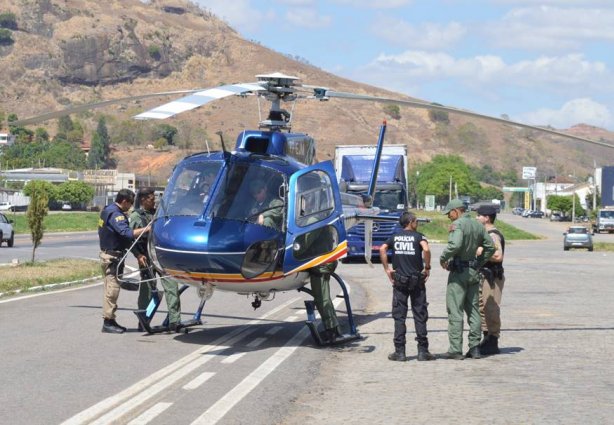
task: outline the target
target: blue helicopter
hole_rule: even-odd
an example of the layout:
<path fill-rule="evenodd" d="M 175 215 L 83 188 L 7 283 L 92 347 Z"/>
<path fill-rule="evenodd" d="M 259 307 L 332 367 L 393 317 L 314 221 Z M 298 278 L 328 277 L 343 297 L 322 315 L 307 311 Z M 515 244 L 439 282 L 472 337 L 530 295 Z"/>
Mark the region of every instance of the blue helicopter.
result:
<path fill-rule="evenodd" d="M 260 122 L 259 129 L 240 132 L 232 151 L 227 151 L 222 137 L 222 151 L 198 153 L 185 158 L 174 168 L 154 219 L 148 242 L 153 267 L 162 278 L 171 278 L 185 284 L 180 291 L 195 285 L 202 300 L 192 320 L 182 323 L 185 328 L 202 323 L 200 318 L 206 301 L 218 290 L 252 295 L 255 309 L 281 291 L 299 290 L 310 293 L 306 287 L 309 268 L 343 258 L 347 252 L 346 230 L 361 222 L 365 223 L 365 245 L 371 245 L 371 227 L 374 220 L 391 220 L 378 216 L 379 210 L 371 205 L 386 126 L 381 127 L 369 190 L 361 196 L 343 193 L 338 186 L 333 165 L 330 161 L 315 163 L 315 141 L 309 135 L 291 132 L 292 114 L 282 107 L 282 102 L 294 102 L 304 98 L 324 101 L 335 98 L 391 103 L 426 109 L 450 112 L 532 129 L 608 147 L 612 145 L 547 129 L 487 116 L 460 109 L 418 101 L 393 99 L 333 91 L 325 87 L 302 85 L 297 77 L 274 73 L 256 76 L 257 82 L 226 85 L 209 89 L 156 93 L 79 106 L 15 122 L 14 125 L 25 125 L 76 112 L 131 100 L 164 95 L 188 94 L 183 97 L 137 115 L 135 119 L 165 119 L 225 97 L 255 95 L 272 103 L 268 115 Z M 347 288 L 340 276 L 332 274 L 343 291 L 350 331 L 336 342 L 345 342 L 359 337 L 353 318 Z M 150 323 L 160 302 L 155 296 L 147 311 L 136 313 L 147 332 L 166 330 L 164 326 L 151 328 Z M 313 301 L 306 301 L 308 324 L 316 343 L 325 344 L 317 329 Z M 309 245 L 310 235 L 317 234 L 320 243 Z"/>

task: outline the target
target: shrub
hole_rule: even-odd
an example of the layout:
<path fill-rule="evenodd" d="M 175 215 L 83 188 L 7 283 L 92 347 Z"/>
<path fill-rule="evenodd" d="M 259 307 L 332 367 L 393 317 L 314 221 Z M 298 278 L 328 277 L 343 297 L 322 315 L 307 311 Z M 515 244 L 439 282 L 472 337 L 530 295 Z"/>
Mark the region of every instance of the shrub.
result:
<path fill-rule="evenodd" d="M 12 34 L 10 30 L 4 28 L 0 28 L 0 45 L 10 45 L 14 43 L 14 41 L 12 37 Z"/>
<path fill-rule="evenodd" d="M 386 114 L 392 118 L 397 120 L 401 118 L 399 106 L 394 104 L 390 104 L 383 107 L 383 110 Z"/>
<path fill-rule="evenodd" d="M 161 56 L 161 52 L 159 47 L 156 45 L 150 45 L 148 48 L 148 52 L 151 58 L 155 59 L 156 60 L 160 60 Z"/>
<path fill-rule="evenodd" d="M 16 30 L 19 28 L 18 27 L 15 15 L 12 13 L 1 13 L 0 16 L 0 28 L 4 28 L 12 30 Z"/>

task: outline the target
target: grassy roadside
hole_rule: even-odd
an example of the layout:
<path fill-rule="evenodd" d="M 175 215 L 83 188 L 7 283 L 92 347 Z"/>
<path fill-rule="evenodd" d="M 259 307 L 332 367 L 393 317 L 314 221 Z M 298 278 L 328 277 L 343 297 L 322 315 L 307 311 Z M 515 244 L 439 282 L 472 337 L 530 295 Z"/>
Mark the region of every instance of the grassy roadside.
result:
<path fill-rule="evenodd" d="M 83 231 L 92 231 L 97 229 L 97 225 L 99 214 L 98 212 L 52 212 L 46 216 L 44 222 L 45 232 L 60 232 Z M 16 234 L 29 234 L 29 229 L 27 223 L 26 213 L 9 213 L 5 215 L 10 219 L 14 221 L 13 227 Z"/>
<path fill-rule="evenodd" d="M 430 241 L 439 241 L 446 242 L 448 237 L 448 227 L 450 224 L 450 220 L 445 216 L 439 212 L 434 212 L 419 211 L 417 214 L 418 217 L 431 219 L 431 223 L 420 223 L 418 229 L 421 233 L 425 234 Z M 515 240 L 535 240 L 540 239 L 540 237 L 524 231 L 497 219 L 495 225 L 502 232 L 508 241 Z"/>
<path fill-rule="evenodd" d="M 32 290 L 32 289 L 42 285 L 77 281 L 101 276 L 101 267 L 98 261 L 82 259 L 58 259 L 49 261 L 30 263 L 23 263 L 16 266 L 9 265 L 0 267 L 0 294 L 6 294 L 18 291 Z"/>

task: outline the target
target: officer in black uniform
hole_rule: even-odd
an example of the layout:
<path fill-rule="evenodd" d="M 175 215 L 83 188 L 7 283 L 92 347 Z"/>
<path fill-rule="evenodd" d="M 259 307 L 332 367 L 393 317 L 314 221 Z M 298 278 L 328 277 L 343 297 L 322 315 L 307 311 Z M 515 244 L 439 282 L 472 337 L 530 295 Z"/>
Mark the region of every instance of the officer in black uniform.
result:
<path fill-rule="evenodd" d="M 139 229 L 132 230 L 129 226 L 128 218 L 126 213 L 134 203 L 135 193 L 128 189 L 122 189 L 116 194 L 115 202 L 106 206 L 101 212 L 98 225 L 98 231 L 101 251 L 99 255 L 104 278 L 103 311 L 103 321 L 102 333 L 123 333 L 126 329 L 115 321 L 115 313 L 117 309 L 117 300 L 119 296 L 120 286 L 117 276 L 123 274 L 123 264 L 119 263 L 136 237 L 149 231 L 149 226 Z"/>
<path fill-rule="evenodd" d="M 417 220 L 415 214 L 405 211 L 401 216 L 399 222 L 403 230 L 391 236 L 380 248 L 380 258 L 385 271 L 393 287 L 392 315 L 394 320 L 394 341 L 395 351 L 388 356 L 389 361 L 403 361 L 407 360 L 405 351 L 406 337 L 406 320 L 408 308 L 408 298 L 410 299 L 418 345 L 418 361 L 426 361 L 436 359 L 428 350 L 427 325 L 428 315 L 425 283 L 430 273 L 431 252 L 426 237 L 417 231 Z M 392 263 L 394 269 L 389 269 L 387 254 L 389 247 L 393 252 Z"/>

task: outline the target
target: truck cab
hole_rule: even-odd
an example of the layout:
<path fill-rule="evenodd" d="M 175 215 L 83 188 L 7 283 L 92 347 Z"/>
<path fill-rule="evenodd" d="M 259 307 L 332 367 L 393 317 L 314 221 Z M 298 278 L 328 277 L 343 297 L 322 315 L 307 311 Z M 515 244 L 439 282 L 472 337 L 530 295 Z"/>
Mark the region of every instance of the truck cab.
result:
<path fill-rule="evenodd" d="M 407 150 L 405 145 L 384 145 L 378 172 L 373 204 L 380 209 L 380 216 L 389 216 L 397 218 L 408 208 L 408 195 L 406 174 L 407 160 Z M 374 162 L 376 147 L 371 145 L 359 146 L 337 146 L 335 158 L 336 170 L 341 190 L 349 193 L 358 194 L 367 193 Z M 372 257 L 379 258 L 379 248 L 392 234 L 400 230 L 398 222 L 385 222 L 381 221 L 373 223 L 373 231 L 371 251 Z M 348 246 L 347 259 L 364 258 L 365 248 L 365 231 L 364 224 L 358 224 L 350 229 L 347 234 Z"/>
<path fill-rule="evenodd" d="M 597 233 L 606 232 L 610 233 L 614 232 L 614 207 L 607 207 L 598 210 L 595 222 L 593 226 L 593 230 Z"/>

